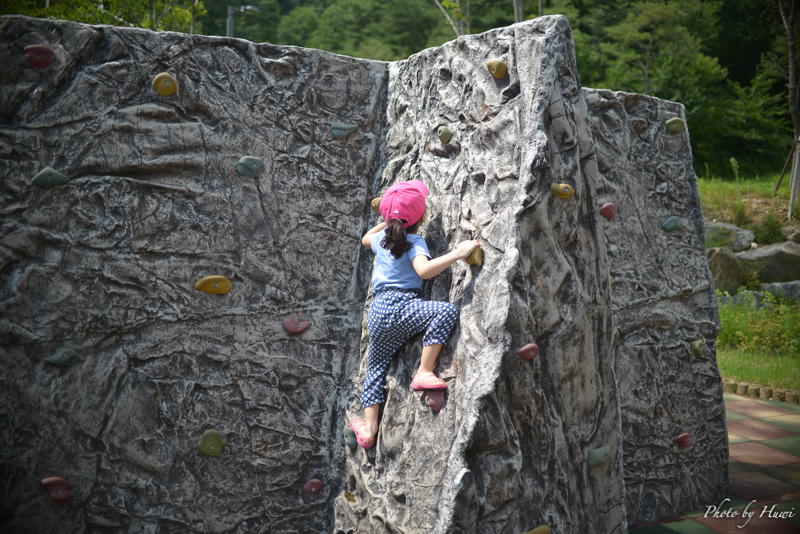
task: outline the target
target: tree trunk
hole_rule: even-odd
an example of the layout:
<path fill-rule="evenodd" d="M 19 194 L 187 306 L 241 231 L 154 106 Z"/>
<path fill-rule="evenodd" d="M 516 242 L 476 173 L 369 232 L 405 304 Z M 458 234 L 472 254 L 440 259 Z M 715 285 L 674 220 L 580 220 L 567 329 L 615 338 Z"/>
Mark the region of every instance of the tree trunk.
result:
<path fill-rule="evenodd" d="M 792 0 L 788 3 L 784 0 L 776 0 L 787 36 L 788 50 L 788 100 L 791 118 L 793 123 L 794 139 L 797 140 L 800 135 L 800 109 L 798 109 L 798 85 L 797 62 L 797 44 L 794 30 L 796 18 L 796 0 Z M 794 189 L 790 195 L 790 198 L 800 198 L 800 180 L 794 180 Z M 798 174 L 793 171 L 793 175 Z"/>

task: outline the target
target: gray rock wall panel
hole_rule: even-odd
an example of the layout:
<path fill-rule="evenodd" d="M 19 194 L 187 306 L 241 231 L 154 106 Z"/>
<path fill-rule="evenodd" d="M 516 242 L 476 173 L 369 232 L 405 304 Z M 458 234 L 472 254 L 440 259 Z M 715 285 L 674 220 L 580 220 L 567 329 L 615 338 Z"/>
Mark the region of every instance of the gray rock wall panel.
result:
<path fill-rule="evenodd" d="M 617 217 L 602 222 L 613 281 L 614 365 L 620 396 L 628 522 L 635 523 L 648 522 L 724 500 L 729 486 L 727 434 L 721 382 L 716 362 L 716 339 L 719 329 L 718 305 L 706 257 L 704 224 L 687 129 L 673 135 L 665 128 L 665 121 L 675 116 L 685 120 L 683 105 L 637 94 L 584 89 L 600 173 L 597 189 L 598 206 L 611 201 L 619 208 Z M 682 451 L 671 439 L 685 431 L 692 435 L 692 448 Z M 683 219 L 683 229 L 665 230 L 661 224 L 673 214 Z M 689 342 L 704 339 L 702 354 L 694 356 Z"/>
<path fill-rule="evenodd" d="M 571 32 L 565 17 L 546 18 L 468 37 L 420 53 L 390 67 L 386 168 L 373 194 L 400 180 L 421 179 L 430 187 L 427 221 L 421 230 L 435 256 L 447 252 L 464 239 L 479 238 L 483 247 L 483 267 L 458 263 L 426 284 L 425 298 L 451 301 L 461 308 L 459 323 L 439 359 L 438 373 L 449 383 L 445 405 L 438 415 L 425 406 L 423 395 L 410 390 L 411 377 L 419 361 L 420 339 L 398 352 L 388 370 L 388 395 L 375 449 L 348 453 L 346 490 L 354 495 L 355 503 L 340 497 L 336 503 L 336 532 L 521 532 L 546 523 L 557 532 L 625 532 L 618 408 L 612 371 L 610 298 L 607 265 L 595 191 L 597 171 L 587 117 L 576 69 Z M 587 467 L 588 450 L 606 443 L 611 446 L 611 458 L 599 467 Z M 348 417 L 362 412 L 356 398 L 366 370 L 363 365 L 353 381 Z M 529 363 L 515 354 L 517 348 L 534 340 L 541 348 L 541 355 Z M 500 58 L 508 65 L 508 76 L 496 81 L 486 69 L 486 61 Z M 568 182 L 577 192 L 569 200 L 556 197 L 550 190 L 551 183 Z M 447 125 L 455 134 L 445 146 L 435 136 L 438 125 Z"/>
<path fill-rule="evenodd" d="M 247 41 L 9 17 L 0 18 L 2 80 L 0 91 L 1 238 L 0 323 L 3 444 L 0 448 L 3 494 L 0 525 L 12 532 L 178 532 L 327 532 L 333 528 L 330 504 L 339 483 L 343 453 L 336 421 L 339 384 L 347 359 L 358 359 L 359 316 L 364 296 L 358 243 L 366 222 L 370 176 L 379 173 L 387 65 L 291 47 L 255 45 Z M 55 507 L 39 482 L 48 475 L 67 478 L 75 495 L 67 506 Z M 32 70 L 21 52 L 30 43 L 53 47 L 56 61 L 43 70 Z M 218 428 L 227 443 L 220 458 L 208 458 L 195 447 L 204 430 Z M 194 290 L 196 280 L 216 273 L 230 278 L 233 288 L 226 296 Z M 63 345 L 87 357 L 84 363 L 62 369 L 41 361 Z M 30 179 L 47 165 L 72 178 L 54 189 L 31 185 Z M 236 173 L 236 161 L 246 154 L 264 159 L 266 169 L 258 179 Z M 178 94 L 163 97 L 150 86 L 154 75 L 170 71 L 180 84 Z M 287 335 L 280 323 L 285 316 L 312 321 L 311 329 L 298 336 Z M 345 141 L 332 138 L 331 121 L 359 123 L 359 129 Z M 327 483 L 320 495 L 306 495 L 302 486 L 314 476 Z"/>

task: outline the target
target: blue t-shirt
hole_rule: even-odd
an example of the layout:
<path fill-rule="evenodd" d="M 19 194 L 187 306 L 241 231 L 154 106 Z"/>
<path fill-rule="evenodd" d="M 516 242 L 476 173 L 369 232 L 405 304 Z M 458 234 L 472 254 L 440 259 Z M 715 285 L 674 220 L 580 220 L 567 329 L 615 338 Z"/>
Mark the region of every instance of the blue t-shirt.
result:
<path fill-rule="evenodd" d="M 407 239 L 412 248 L 398 259 L 394 258 L 390 251 L 379 245 L 385 236 L 385 228 L 370 238 L 371 248 L 376 257 L 373 275 L 373 287 L 375 291 L 391 288 L 411 289 L 421 291 L 424 280 L 417 274 L 413 266 L 412 261 L 416 256 L 423 255 L 431 259 L 430 253 L 424 238 L 416 234 L 407 233 Z"/>

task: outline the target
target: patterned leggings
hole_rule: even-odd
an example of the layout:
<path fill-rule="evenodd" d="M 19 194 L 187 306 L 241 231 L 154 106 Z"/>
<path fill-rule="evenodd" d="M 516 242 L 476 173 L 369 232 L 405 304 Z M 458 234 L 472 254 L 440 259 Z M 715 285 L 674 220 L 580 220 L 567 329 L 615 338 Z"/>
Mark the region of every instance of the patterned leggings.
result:
<path fill-rule="evenodd" d="M 365 407 L 384 402 L 385 372 L 395 352 L 410 338 L 424 330 L 423 345 L 444 344 L 452 329 L 458 316 L 458 308 L 447 302 L 421 300 L 413 290 L 389 289 L 376 292 L 369 310 L 367 326 L 369 334 L 368 367 L 360 399 L 362 406 Z"/>

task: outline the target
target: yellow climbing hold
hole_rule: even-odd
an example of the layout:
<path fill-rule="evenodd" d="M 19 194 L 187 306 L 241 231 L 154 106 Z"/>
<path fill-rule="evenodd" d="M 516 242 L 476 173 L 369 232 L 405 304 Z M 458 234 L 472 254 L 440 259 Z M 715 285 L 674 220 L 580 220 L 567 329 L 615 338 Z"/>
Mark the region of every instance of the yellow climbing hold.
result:
<path fill-rule="evenodd" d="M 668 120 L 666 122 L 667 129 L 672 133 L 679 133 L 683 129 L 685 124 L 682 119 L 676 117 Z"/>
<path fill-rule="evenodd" d="M 505 76 L 507 71 L 507 67 L 505 63 L 499 60 L 494 60 L 487 63 L 487 67 L 492 76 L 497 79 L 501 79 Z"/>
<path fill-rule="evenodd" d="M 197 447 L 205 454 L 212 457 L 216 457 L 220 455 L 225 444 L 219 431 L 214 429 L 208 429 L 203 434 L 201 440 L 197 443 Z"/>
<path fill-rule="evenodd" d="M 159 73 L 154 79 L 152 83 L 153 88 L 160 94 L 163 96 L 168 96 L 177 92 L 178 88 L 177 82 L 173 76 L 167 73 Z"/>
<path fill-rule="evenodd" d="M 693 354 L 698 356 L 703 354 L 703 344 L 704 344 L 703 340 L 695 340 L 690 343 L 691 349 Z"/>
<path fill-rule="evenodd" d="M 465 260 L 469 265 L 473 265 L 482 266 L 482 254 L 481 247 L 477 247 Z"/>
<path fill-rule="evenodd" d="M 213 275 L 211 276 L 207 276 L 203 278 L 195 283 L 195 289 L 201 290 L 208 293 L 219 294 L 225 294 L 229 292 L 231 288 L 231 283 L 225 276 Z"/>
<path fill-rule="evenodd" d="M 525 532 L 524 534 L 549 534 L 550 530 L 549 526 L 545 525 L 541 525 L 531 530 Z"/>
<path fill-rule="evenodd" d="M 381 197 L 375 197 L 371 202 L 371 207 L 374 213 L 379 213 L 380 209 Z"/>
<path fill-rule="evenodd" d="M 614 280 L 612 276 L 608 277 L 610 278 L 610 288 L 613 288 L 613 284 Z"/>
<path fill-rule="evenodd" d="M 551 191 L 557 196 L 564 199 L 568 198 L 574 195 L 575 191 L 574 188 L 567 184 L 562 183 L 560 184 L 551 184 Z"/>
<path fill-rule="evenodd" d="M 453 133 L 447 126 L 443 125 L 438 127 L 437 131 L 437 135 L 442 143 L 445 144 L 449 142 L 452 137 Z"/>
<path fill-rule="evenodd" d="M 344 492 L 344 496 L 346 500 L 352 503 L 354 503 L 356 502 L 356 498 L 355 497 L 352 493 L 346 492 Z"/>

